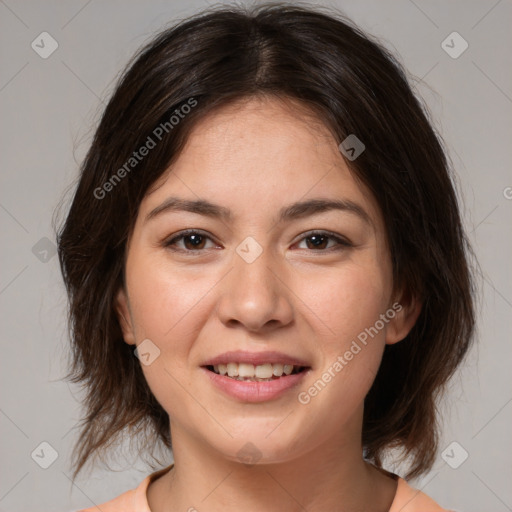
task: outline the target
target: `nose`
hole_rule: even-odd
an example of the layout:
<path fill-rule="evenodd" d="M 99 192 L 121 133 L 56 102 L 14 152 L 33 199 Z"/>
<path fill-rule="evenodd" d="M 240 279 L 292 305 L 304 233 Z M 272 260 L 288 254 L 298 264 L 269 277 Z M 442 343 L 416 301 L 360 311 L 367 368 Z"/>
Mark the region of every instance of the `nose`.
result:
<path fill-rule="evenodd" d="M 217 307 L 217 313 L 221 321 L 228 327 L 242 326 L 249 331 L 264 333 L 289 324 L 293 321 L 293 294 L 286 282 L 285 269 L 264 252 L 254 261 L 248 263 L 236 253 L 234 257 L 234 267 L 221 282 L 220 295 Z"/>

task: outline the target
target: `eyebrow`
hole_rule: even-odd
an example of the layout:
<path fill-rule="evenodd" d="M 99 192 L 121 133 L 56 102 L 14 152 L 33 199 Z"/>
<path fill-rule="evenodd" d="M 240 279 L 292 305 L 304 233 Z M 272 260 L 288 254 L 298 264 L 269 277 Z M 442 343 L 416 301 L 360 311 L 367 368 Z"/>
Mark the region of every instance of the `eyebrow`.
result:
<path fill-rule="evenodd" d="M 359 205 L 352 201 L 344 199 L 329 199 L 317 198 L 300 202 L 296 202 L 282 208 L 279 213 L 278 222 L 284 222 L 299 219 L 320 213 L 332 210 L 336 210 L 354 214 L 361 218 L 366 223 L 373 227 L 373 223 L 367 212 Z M 185 211 L 213 218 L 217 218 L 227 221 L 233 220 L 233 214 L 228 208 L 215 204 L 203 199 L 195 200 L 191 200 L 174 197 L 169 197 L 162 203 L 151 211 L 145 218 L 144 223 L 160 215 L 165 212 L 174 211 Z"/>

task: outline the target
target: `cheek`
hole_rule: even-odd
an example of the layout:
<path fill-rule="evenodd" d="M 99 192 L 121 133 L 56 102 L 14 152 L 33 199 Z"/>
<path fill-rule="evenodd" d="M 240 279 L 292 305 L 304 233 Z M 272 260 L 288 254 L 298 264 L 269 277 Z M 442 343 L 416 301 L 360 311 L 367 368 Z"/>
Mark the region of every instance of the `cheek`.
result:
<path fill-rule="evenodd" d="M 209 292 L 215 283 L 213 277 L 192 278 L 189 273 L 181 272 L 175 268 L 171 269 L 164 263 L 147 258 L 143 262 L 134 256 L 127 266 L 128 286 L 137 344 L 148 338 L 158 349 L 153 349 L 158 355 L 149 365 L 141 364 L 141 368 L 152 392 L 158 401 L 166 411 L 171 411 L 178 416 L 187 416 L 188 408 L 194 406 L 185 398 L 184 389 L 190 389 L 194 381 L 190 374 L 189 355 L 202 324 Z"/>
<path fill-rule="evenodd" d="M 314 277 L 304 275 L 296 278 L 294 289 L 306 307 L 304 311 L 314 322 L 318 340 L 328 352 L 337 352 L 341 350 L 367 328 L 373 326 L 385 309 L 389 299 L 389 286 L 387 275 L 376 265 L 365 265 L 348 264 L 338 269 L 329 269 L 325 272 L 315 274 Z"/>
<path fill-rule="evenodd" d="M 379 319 L 381 314 L 385 313 L 390 293 L 388 275 L 378 265 L 347 265 L 338 271 L 331 270 L 324 277 L 316 275 L 315 286 L 307 296 L 307 307 L 317 315 L 308 314 L 315 323 L 314 331 L 326 333 L 315 337 L 320 364 L 311 387 L 303 390 L 302 403 L 315 402 L 314 407 L 330 410 L 339 422 L 343 421 L 348 411 L 354 411 L 362 401 L 370 388 L 379 367 L 385 344 L 385 327 Z M 306 287 L 300 293 L 306 294 Z"/>
<path fill-rule="evenodd" d="M 204 300 L 215 283 L 212 273 L 203 272 L 195 276 L 174 267 L 170 268 L 161 261 L 151 261 L 147 259 L 144 263 L 139 265 L 135 259 L 133 262 L 130 283 L 128 283 L 133 314 L 139 339 L 143 336 L 154 340 L 163 348 L 170 346 L 178 349 L 178 340 L 183 340 L 183 330 L 189 330 L 198 323 L 194 321 L 204 308 Z"/>

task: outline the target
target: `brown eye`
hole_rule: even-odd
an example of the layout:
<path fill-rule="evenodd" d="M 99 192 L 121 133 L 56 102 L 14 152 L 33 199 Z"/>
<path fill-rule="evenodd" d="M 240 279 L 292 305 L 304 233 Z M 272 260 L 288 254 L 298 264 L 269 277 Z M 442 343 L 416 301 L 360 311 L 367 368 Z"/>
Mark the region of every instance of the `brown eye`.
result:
<path fill-rule="evenodd" d="M 338 236 L 328 232 L 313 232 L 302 238 L 301 242 L 306 240 L 306 248 L 315 251 L 324 252 L 328 252 L 330 249 L 337 250 L 352 246 L 352 244 L 346 240 Z M 334 248 L 332 244 L 329 247 L 329 242 L 334 242 Z"/>
<path fill-rule="evenodd" d="M 201 235 L 197 234 L 193 234 L 191 235 L 187 235 L 183 237 L 184 246 L 188 249 L 192 250 L 203 249 L 204 247 L 206 238 Z"/>
<path fill-rule="evenodd" d="M 178 251 L 191 252 L 204 250 L 208 240 L 212 240 L 210 237 L 198 231 L 189 230 L 181 233 L 162 244 L 167 248 Z M 179 246 L 180 242 L 182 243 L 181 247 Z"/>
<path fill-rule="evenodd" d="M 308 237 L 304 240 L 309 241 L 311 241 L 311 243 L 307 244 L 309 249 L 325 249 L 329 241 L 329 237 L 328 237 L 324 235 L 313 235 Z"/>

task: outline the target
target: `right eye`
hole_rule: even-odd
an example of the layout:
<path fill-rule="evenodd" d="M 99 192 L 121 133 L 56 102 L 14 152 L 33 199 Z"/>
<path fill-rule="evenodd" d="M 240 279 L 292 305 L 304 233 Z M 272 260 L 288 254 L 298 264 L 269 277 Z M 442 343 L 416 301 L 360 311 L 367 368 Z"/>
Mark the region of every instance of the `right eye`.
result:
<path fill-rule="evenodd" d="M 173 251 L 176 251 L 188 253 L 195 253 L 200 252 L 206 249 L 205 246 L 207 240 L 213 241 L 212 238 L 205 233 L 197 230 L 189 229 L 172 236 L 172 238 L 168 239 L 163 242 L 163 246 Z M 181 247 L 177 247 L 179 243 L 183 243 Z"/>

